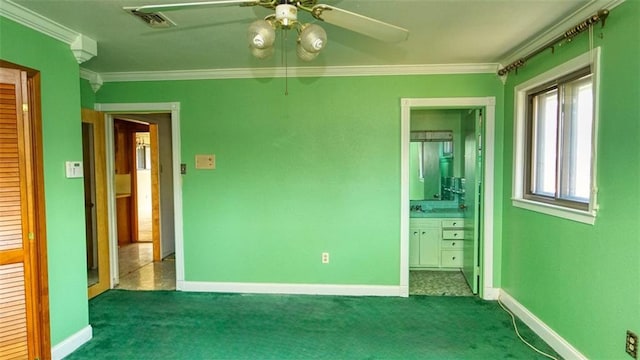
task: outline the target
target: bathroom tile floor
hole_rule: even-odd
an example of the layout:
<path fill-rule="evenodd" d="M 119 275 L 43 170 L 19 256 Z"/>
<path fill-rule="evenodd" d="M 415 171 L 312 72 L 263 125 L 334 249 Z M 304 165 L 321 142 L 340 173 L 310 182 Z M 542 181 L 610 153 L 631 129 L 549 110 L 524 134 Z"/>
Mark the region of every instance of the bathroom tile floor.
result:
<path fill-rule="evenodd" d="M 453 296 L 471 296 L 473 295 L 461 271 L 439 271 L 417 270 L 411 270 L 409 276 L 409 295 Z"/>

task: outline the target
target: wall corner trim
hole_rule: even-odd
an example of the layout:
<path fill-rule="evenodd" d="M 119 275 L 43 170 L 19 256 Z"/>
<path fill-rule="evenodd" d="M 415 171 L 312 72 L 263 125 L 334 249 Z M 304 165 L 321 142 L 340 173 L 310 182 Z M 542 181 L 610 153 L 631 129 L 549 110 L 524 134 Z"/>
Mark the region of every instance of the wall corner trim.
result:
<path fill-rule="evenodd" d="M 406 293 L 401 286 L 389 285 L 352 285 L 330 284 L 299 284 L 277 283 L 244 283 L 222 282 L 207 282 L 183 281 L 179 289 L 183 291 L 206 292 L 242 293 L 261 294 L 311 295 L 361 296 L 388 296 L 407 297 Z"/>
<path fill-rule="evenodd" d="M 97 42 L 93 39 L 86 36 L 82 34 L 78 34 L 77 38 L 69 45 L 78 63 L 80 64 L 91 59 L 98 54 L 97 46 Z"/>
<path fill-rule="evenodd" d="M 498 300 L 500 296 L 500 290 L 499 288 L 489 287 L 485 287 L 484 289 L 483 287 L 482 299 L 487 300 Z"/>
<path fill-rule="evenodd" d="M 551 328 L 505 291 L 501 288 L 499 300 L 516 316 L 528 326 L 560 355 L 565 359 L 572 359 L 587 360 L 587 358 L 574 347 Z"/>
<path fill-rule="evenodd" d="M 56 345 L 52 347 L 51 352 L 51 356 L 53 360 L 58 360 L 62 359 L 70 354 L 87 342 L 92 339 L 92 329 L 91 325 L 87 325 L 87 326 L 62 341 Z"/>
<path fill-rule="evenodd" d="M 100 89 L 103 84 L 103 80 L 100 74 L 83 68 L 80 68 L 80 77 L 84 79 L 88 80 L 94 92 L 95 93 Z"/>

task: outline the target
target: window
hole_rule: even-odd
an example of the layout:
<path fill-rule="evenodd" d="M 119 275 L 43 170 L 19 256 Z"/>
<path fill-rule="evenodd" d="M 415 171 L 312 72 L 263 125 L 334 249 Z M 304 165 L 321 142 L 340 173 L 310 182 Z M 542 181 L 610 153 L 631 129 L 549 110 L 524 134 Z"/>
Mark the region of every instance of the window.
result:
<path fill-rule="evenodd" d="M 151 168 L 150 138 L 149 132 L 135 132 L 136 144 L 136 162 L 138 170 L 147 170 Z"/>
<path fill-rule="evenodd" d="M 587 210 L 590 197 L 591 167 L 591 148 L 593 121 L 593 83 L 590 67 L 579 70 L 561 79 L 534 89 L 527 94 L 527 126 L 528 154 L 526 166 L 529 174 L 526 180 L 525 198 L 552 203 L 561 203 L 565 206 Z"/>
<path fill-rule="evenodd" d="M 588 53 L 524 83 L 516 88 L 516 131 L 515 135 L 516 155 L 514 162 L 514 205 L 583 222 L 593 223 L 595 215 L 595 144 L 597 84 L 597 62 L 592 60 L 592 54 Z"/>
<path fill-rule="evenodd" d="M 148 145 L 138 145 L 136 149 L 136 155 L 137 169 L 140 170 L 150 169 L 150 146 Z"/>

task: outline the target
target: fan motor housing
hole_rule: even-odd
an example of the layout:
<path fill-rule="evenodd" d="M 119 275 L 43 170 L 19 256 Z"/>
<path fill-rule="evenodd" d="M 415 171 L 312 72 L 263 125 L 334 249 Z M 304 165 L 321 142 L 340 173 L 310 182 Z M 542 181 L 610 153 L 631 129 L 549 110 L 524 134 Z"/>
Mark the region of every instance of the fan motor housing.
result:
<path fill-rule="evenodd" d="M 318 0 L 280 0 L 276 2 L 279 4 L 288 4 L 299 5 L 305 7 L 310 7 L 316 5 L 317 1 Z"/>
<path fill-rule="evenodd" d="M 280 4 L 276 6 L 275 13 L 276 20 L 284 27 L 287 27 L 291 26 L 297 22 L 297 7 L 293 5 L 287 4 Z"/>

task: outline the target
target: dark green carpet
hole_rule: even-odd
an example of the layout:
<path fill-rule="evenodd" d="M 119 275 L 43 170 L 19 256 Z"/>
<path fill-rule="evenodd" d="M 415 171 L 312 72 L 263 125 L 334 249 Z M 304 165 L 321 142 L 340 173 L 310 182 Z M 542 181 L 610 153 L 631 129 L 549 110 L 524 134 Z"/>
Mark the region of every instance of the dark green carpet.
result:
<path fill-rule="evenodd" d="M 149 292 L 112 290 L 90 301 L 90 322 L 93 328 L 93 338 L 66 359 L 386 359 L 544 359 L 525 345 L 514 334 L 509 316 L 501 310 L 496 302 L 487 302 L 474 297 L 437 297 L 417 296 L 408 298 L 222 294 L 161 291 Z M 520 322 L 521 335 L 542 350 L 554 354 L 552 350 L 527 327 Z"/>

